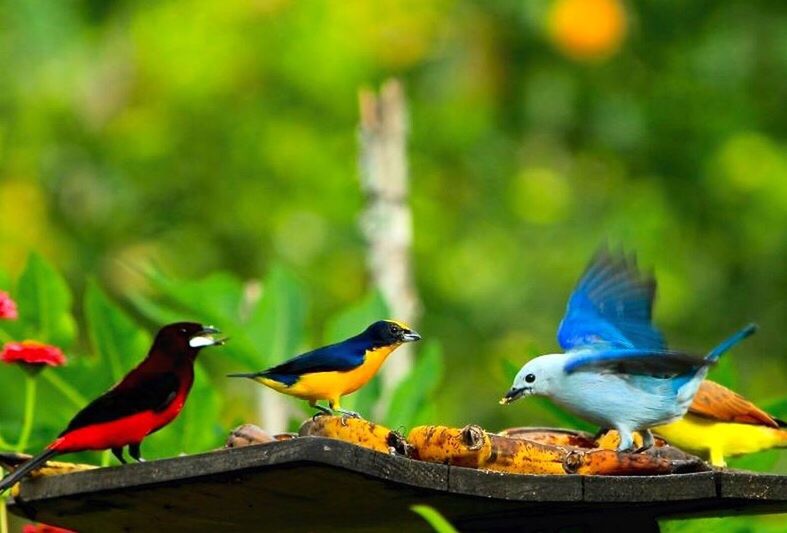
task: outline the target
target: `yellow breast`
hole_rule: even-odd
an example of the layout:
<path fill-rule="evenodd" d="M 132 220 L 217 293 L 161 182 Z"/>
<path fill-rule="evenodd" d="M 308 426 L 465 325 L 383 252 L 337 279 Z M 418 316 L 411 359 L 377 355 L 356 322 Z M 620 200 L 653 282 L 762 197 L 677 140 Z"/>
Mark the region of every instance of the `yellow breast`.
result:
<path fill-rule="evenodd" d="M 696 454 L 710 457 L 712 463 L 717 466 L 724 466 L 724 457 L 752 453 L 780 446 L 787 446 L 787 431 L 766 426 L 714 421 L 693 415 L 688 413 L 684 418 L 670 424 L 653 428 L 653 431 L 677 447 Z"/>
<path fill-rule="evenodd" d="M 356 368 L 346 371 L 339 371 L 319 372 L 304 374 L 297 382 L 290 386 L 265 378 L 259 378 L 260 382 L 280 392 L 308 400 L 337 400 L 342 396 L 349 394 L 357 390 L 369 381 L 377 372 L 387 357 L 399 344 L 366 351 L 364 362 Z"/>

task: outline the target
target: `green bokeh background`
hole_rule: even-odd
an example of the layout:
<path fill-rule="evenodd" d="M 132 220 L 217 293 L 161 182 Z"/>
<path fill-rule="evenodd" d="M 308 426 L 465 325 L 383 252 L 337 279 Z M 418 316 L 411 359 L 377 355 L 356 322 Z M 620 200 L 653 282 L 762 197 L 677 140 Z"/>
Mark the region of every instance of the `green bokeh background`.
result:
<path fill-rule="evenodd" d="M 642 265 L 653 268 L 660 282 L 655 316 L 673 346 L 703 351 L 749 320 L 761 325 L 759 333 L 732 354 L 710 375 L 785 418 L 787 320 L 787 5 L 779 1 L 626 1 L 627 31 L 619 48 L 602 59 L 582 61 L 566 56 L 550 41 L 546 22 L 553 3 L 546 0 L 295 1 L 281 0 L 82 1 L 0 0 L 0 267 L 16 278 L 34 249 L 64 271 L 80 311 L 90 275 L 136 315 L 133 294 L 157 295 L 157 289 L 136 267 L 152 263 L 175 279 L 198 279 L 222 270 L 246 280 L 263 278 L 278 263 L 299 279 L 310 300 L 303 348 L 320 341 L 331 316 L 363 299 L 370 289 L 358 219 L 364 201 L 357 178 L 357 90 L 400 76 L 408 96 L 411 131 L 409 150 L 415 233 L 415 276 L 425 312 L 418 331 L 442 342 L 446 371 L 435 398 L 436 422 L 457 425 L 474 422 L 489 428 L 560 422 L 546 402 L 534 401 L 503 409 L 495 402 L 509 385 L 504 360 L 519 364 L 536 355 L 557 350 L 554 333 L 572 285 L 599 243 L 610 242 L 638 252 Z M 787 473 L 787 456 L 771 453 L 768 468 Z M 746 521 L 732 527 L 757 529 L 767 523 Z"/>

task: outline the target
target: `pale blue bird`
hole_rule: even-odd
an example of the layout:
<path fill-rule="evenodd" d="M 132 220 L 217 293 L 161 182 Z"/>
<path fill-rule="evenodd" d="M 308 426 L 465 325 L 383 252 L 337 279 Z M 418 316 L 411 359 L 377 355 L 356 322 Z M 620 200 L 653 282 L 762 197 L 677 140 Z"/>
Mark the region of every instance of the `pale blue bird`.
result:
<path fill-rule="evenodd" d="M 558 329 L 558 341 L 565 353 L 544 355 L 529 361 L 518 373 L 511 388 L 500 403 L 507 404 L 525 396 L 535 395 L 547 397 L 567 410 L 605 429 L 614 428 L 620 433 L 619 451 L 634 449 L 633 430 L 643 434 L 643 450 L 653 446 L 653 437 L 648 428 L 678 420 L 685 414 L 708 370 L 724 352 L 755 331 L 756 327 L 749 325 L 727 339 L 704 357 L 668 350 L 662 335 L 652 324 L 652 308 L 656 285 L 654 278 L 638 271 L 635 259 L 602 249 L 591 262 L 570 297 L 565 315 Z"/>

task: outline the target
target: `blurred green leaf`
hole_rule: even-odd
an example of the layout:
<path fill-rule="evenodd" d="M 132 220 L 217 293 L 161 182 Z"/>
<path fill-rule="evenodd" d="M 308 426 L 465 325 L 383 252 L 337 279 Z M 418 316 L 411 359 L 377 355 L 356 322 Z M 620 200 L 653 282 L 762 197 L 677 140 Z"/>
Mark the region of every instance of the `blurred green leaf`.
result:
<path fill-rule="evenodd" d="M 381 293 L 375 289 L 359 302 L 342 311 L 328 320 L 325 331 L 325 344 L 329 344 L 339 342 L 347 338 L 358 334 L 375 321 L 386 319 L 389 315 L 389 310 Z"/>
<path fill-rule="evenodd" d="M 172 307 L 180 310 L 185 314 L 178 320 L 190 320 L 217 325 L 237 320 L 239 316 L 243 297 L 243 284 L 234 276 L 225 272 L 216 272 L 198 280 L 176 280 L 168 277 L 154 269 L 148 269 L 149 278 L 154 284 L 170 301 Z"/>
<path fill-rule="evenodd" d="M 7 272 L 0 266 L 0 291 L 9 292 L 11 288 L 11 279 Z"/>
<path fill-rule="evenodd" d="M 300 283 L 287 269 L 280 265 L 275 265 L 264 280 L 262 298 L 251 314 L 246 326 L 247 334 L 253 345 L 255 353 L 248 354 L 247 363 L 250 370 L 258 370 L 296 355 L 304 339 L 307 304 L 305 293 Z"/>
<path fill-rule="evenodd" d="M 411 371 L 397 386 L 392 395 L 385 421 L 390 428 L 408 427 L 416 417 L 418 413 L 432 397 L 441 381 L 443 372 L 443 358 L 441 345 L 436 340 L 426 341 L 416 358 L 415 363 Z"/>
<path fill-rule="evenodd" d="M 782 452 L 779 450 L 769 450 L 738 457 L 733 457 L 727 458 L 728 466 L 731 468 L 763 472 L 771 472 L 778 461 Z"/>
<path fill-rule="evenodd" d="M 437 533 L 458 533 L 458 530 L 453 527 L 437 510 L 430 506 L 424 505 L 414 505 L 410 507 L 412 511 L 418 514 L 428 522 Z"/>
<path fill-rule="evenodd" d="M 770 401 L 763 403 L 762 407 L 765 411 L 778 418 L 782 419 L 787 418 L 787 396 L 786 396 L 779 399 Z"/>
<path fill-rule="evenodd" d="M 71 293 L 63 277 L 40 255 L 32 253 L 17 285 L 16 298 L 19 314 L 18 322 L 8 324 L 8 329 L 12 334 L 38 340 L 56 345 L 62 348 L 67 348 L 71 346 L 76 336 L 76 324 L 70 311 L 72 300 Z"/>
<path fill-rule="evenodd" d="M 235 277 L 226 273 L 218 273 L 206 276 L 200 280 L 181 280 L 173 279 L 154 269 L 148 269 L 147 274 L 154 286 L 162 292 L 161 297 L 156 299 L 138 294 L 129 295 L 129 300 L 134 304 L 138 311 L 159 325 L 187 320 L 192 320 L 218 327 L 230 340 L 221 352 L 221 356 L 239 361 L 246 369 L 257 369 L 262 368 L 257 347 L 249 336 L 249 330 L 243 316 L 244 307 L 249 303 L 245 301 L 243 284 Z"/>
<path fill-rule="evenodd" d="M 504 379 L 507 384 L 512 384 L 516 376 L 520 369 L 518 365 L 509 359 L 501 359 L 501 368 Z"/>
<path fill-rule="evenodd" d="M 150 336 L 141 329 L 115 304 L 111 302 L 94 280 L 89 280 L 85 296 L 85 313 L 88 335 L 94 352 L 98 354 L 109 368 L 113 381 L 118 381 L 146 355 L 149 349 L 151 342 Z"/>

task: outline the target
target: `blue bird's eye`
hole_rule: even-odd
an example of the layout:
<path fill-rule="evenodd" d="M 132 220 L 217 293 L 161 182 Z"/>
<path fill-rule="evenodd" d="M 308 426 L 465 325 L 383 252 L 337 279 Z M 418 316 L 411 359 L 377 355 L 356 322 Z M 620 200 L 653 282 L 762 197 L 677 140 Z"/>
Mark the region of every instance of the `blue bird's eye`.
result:
<path fill-rule="evenodd" d="M 531 373 L 525 376 L 525 381 L 528 383 L 532 383 L 535 381 L 536 377 L 535 375 Z"/>

